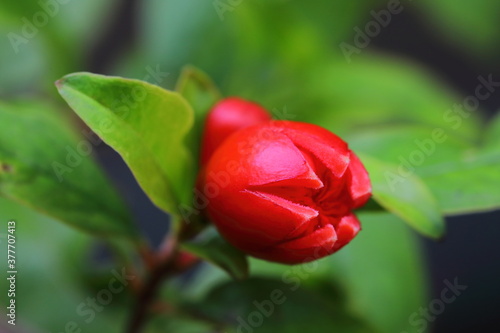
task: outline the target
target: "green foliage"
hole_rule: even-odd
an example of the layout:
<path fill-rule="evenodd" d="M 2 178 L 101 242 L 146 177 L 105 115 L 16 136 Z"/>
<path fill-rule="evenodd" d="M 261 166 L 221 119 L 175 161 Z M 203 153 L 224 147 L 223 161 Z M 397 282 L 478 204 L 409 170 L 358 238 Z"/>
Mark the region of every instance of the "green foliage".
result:
<path fill-rule="evenodd" d="M 211 106 L 220 96 L 217 89 L 206 75 L 193 68 L 188 68 L 180 79 L 178 90 L 192 103 L 193 109 L 179 93 L 167 91 L 144 82 L 82 73 L 67 76 L 57 83 L 61 94 L 80 117 L 108 144 L 120 153 L 151 200 L 165 211 L 177 216 L 181 207 L 190 207 L 197 166 L 192 155 L 197 154 L 204 116 Z M 226 269 L 234 278 L 242 279 L 249 273 L 245 255 L 228 244 L 213 230 L 208 230 L 197 240 L 184 245 L 187 250 Z M 182 221 L 177 217 L 173 220 L 179 223 L 195 223 L 198 221 Z M 132 100 L 127 103 L 123 101 L 124 96 L 132 96 Z M 185 140 L 189 142 L 188 149 L 184 144 Z"/>
<path fill-rule="evenodd" d="M 492 150 L 493 151 L 499 149 L 500 149 L 500 115 L 498 115 L 492 119 L 490 121 L 484 136 L 482 143 L 486 151 Z"/>
<path fill-rule="evenodd" d="M 0 34 L 5 37 L 0 40 L 0 64 L 4 64 L 0 78 L 0 95 L 21 95 L 28 91 L 53 93 L 53 87 L 52 82 L 66 73 L 78 70 L 84 62 L 89 49 L 101 38 L 103 29 L 108 25 L 109 15 L 115 11 L 119 0 L 105 1 L 94 0 L 82 1 L 27 1 L 5 0 L 0 7 Z"/>
<path fill-rule="evenodd" d="M 353 132 L 361 132 L 381 126 L 417 125 L 442 128 L 457 137 L 472 141 L 476 139 L 480 131 L 480 120 L 477 112 L 473 113 L 456 128 L 455 124 L 446 115 L 449 109 L 453 109 L 454 103 L 460 102 L 454 93 L 424 68 L 420 67 L 413 63 L 401 59 L 366 53 L 348 65 L 345 61 L 330 62 L 316 68 L 309 77 L 310 98 L 317 98 L 319 106 L 314 111 L 300 116 L 304 120 L 318 123 L 341 135 L 353 136 Z"/>
<path fill-rule="evenodd" d="M 130 168 L 140 185 L 156 205 L 167 212 L 176 215 L 180 204 L 189 204 L 195 177 L 193 157 L 184 145 L 184 140 L 194 121 L 192 108 L 178 93 L 167 91 L 142 81 L 84 73 L 67 75 L 56 83 L 60 93 L 77 114 L 109 145 L 119 153 Z"/>
<path fill-rule="evenodd" d="M 497 185 L 500 181 L 500 117 L 496 116 L 485 129 L 482 137 L 477 140 L 481 143 L 477 145 L 471 145 L 461 151 L 457 158 L 445 160 L 438 164 L 420 168 L 418 172 L 438 199 L 443 212 L 450 215 L 493 210 L 500 207 L 500 190 Z M 444 143 L 439 148 L 441 153 Z"/>
<path fill-rule="evenodd" d="M 478 136 L 473 140 L 481 143 L 480 145 L 472 143 L 441 127 L 416 125 L 384 126 L 378 126 L 365 130 L 354 131 L 346 137 L 351 147 L 356 151 L 375 156 L 379 159 L 393 165 L 389 178 L 394 184 L 403 183 L 416 176 L 427 186 L 437 201 L 441 214 L 451 215 L 490 210 L 498 208 L 500 204 L 500 191 L 496 185 L 499 181 L 500 169 L 497 137 L 500 132 L 497 122 L 493 121 L 484 133 L 483 139 Z M 411 139 L 405 140 L 400 139 L 406 137 Z"/>
<path fill-rule="evenodd" d="M 260 332 L 285 332 L 296 333 L 311 330 L 317 332 L 337 331 L 349 333 L 363 333 L 376 332 L 364 322 L 351 314 L 346 310 L 344 301 L 336 297 L 328 298 L 313 290 L 304 288 L 298 289 L 295 284 L 281 281 L 276 279 L 253 278 L 240 283 L 232 282 L 225 283 L 215 288 L 207 295 L 203 301 L 193 304 L 193 308 L 216 322 L 221 322 L 230 327 L 229 332 L 233 332 L 256 329 Z M 315 309 L 312 311 L 305 311 L 305 309 Z"/>
<path fill-rule="evenodd" d="M 462 103 L 447 88 L 413 65 L 397 60 L 371 56 L 363 56 L 347 66 L 340 63 L 332 64 L 325 70 L 313 73 L 309 87 L 313 87 L 310 96 L 316 96 L 317 107 L 314 112 L 298 115 L 297 119 L 317 123 L 343 136 L 353 149 L 393 165 L 392 174 L 403 182 L 410 178 L 419 177 L 435 198 L 441 214 L 459 214 L 496 209 L 500 207 L 500 188 L 496 186 L 500 170 L 495 143 L 496 136 L 500 129 L 495 122 L 485 131 L 477 111 L 463 115 L 453 112 L 454 107 Z M 481 132 L 486 132 L 483 140 Z M 436 229 L 432 234 L 440 234 Z"/>
<path fill-rule="evenodd" d="M 338 280 L 348 297 L 349 306 L 357 315 L 366 320 L 381 332 L 418 332 L 419 328 L 410 324 L 409 317 L 421 308 L 427 306 L 427 282 L 422 268 L 423 260 L 422 253 L 415 235 L 395 215 L 386 213 L 371 213 L 358 216 L 362 223 L 362 231 L 353 241 L 335 255 L 327 258 L 320 264 Z"/>
<path fill-rule="evenodd" d="M 210 227 L 205 230 L 194 240 L 186 242 L 182 245 L 183 249 L 220 267 L 229 273 L 234 278 L 238 280 L 244 280 L 249 274 L 248 262 L 245 254 L 232 246 L 221 237 L 215 228 Z"/>
<path fill-rule="evenodd" d="M 161 317 L 153 318 L 144 331 L 146 333 L 162 333 L 166 332 L 185 333 L 203 333 L 210 332 L 212 328 L 212 323 L 203 320 L 199 318 L 195 318 L 181 314 L 176 313 L 172 315 L 166 314 Z"/>
<path fill-rule="evenodd" d="M 396 126 L 386 125 L 374 126 L 365 129 L 352 132 L 345 137 L 352 149 L 363 153 L 376 155 L 378 159 L 402 166 L 402 174 L 414 173 L 420 176 L 426 168 L 457 159 L 466 151 L 471 149 L 471 143 L 460 137 L 455 136 L 449 131 L 442 130 L 433 134 L 442 134 L 438 136 L 432 134 L 436 128 L 431 126 L 412 124 L 401 124 Z M 435 141 L 433 137 L 439 138 L 440 142 Z M 405 140 L 401 140 L 401 138 L 409 138 Z"/>
<path fill-rule="evenodd" d="M 93 149 L 91 144 L 76 134 L 67 118 L 54 111 L 52 106 L 41 101 L 27 101 L 15 103 L 0 103 L 0 195 L 23 205 L 28 209 L 32 209 L 96 235 L 137 237 L 136 230 L 124 204 L 102 172 L 89 155 Z"/>
<path fill-rule="evenodd" d="M 112 270 L 120 271 L 122 267 L 112 265 L 105 268 L 103 275 L 104 283 L 99 286 L 89 284 L 90 278 L 95 278 L 99 272 L 93 264 L 92 259 L 93 239 L 89 236 L 31 210 L 27 210 L 24 206 L 0 197 L 0 217 L 2 228 L 7 224 L 3 221 L 16 220 L 16 266 L 18 273 L 16 277 L 16 301 L 17 327 L 29 321 L 30 325 L 43 332 L 64 332 L 68 323 L 73 322 L 83 331 L 118 333 L 123 331 L 122 328 L 129 302 L 127 289 L 113 295 L 113 300 L 98 312 L 85 305 L 77 312 L 82 303 L 87 302 L 89 297 L 95 299 L 99 291 L 107 287 L 113 276 Z M 9 290 L 6 278 L 0 280 L 0 289 L 4 291 Z M 0 268 L 4 273 L 8 270 L 6 260 L 0 260 Z M 3 252 L 6 247 L 6 239 L 0 238 L 0 244 Z M 0 303 L 5 310 L 7 298 L 2 296 Z M 91 276 L 82 276 L 83 271 L 93 272 Z M 47 309 L 54 309 L 48 316 Z"/>
<path fill-rule="evenodd" d="M 493 51 L 498 37 L 497 32 L 500 27 L 497 14 L 500 10 L 500 2 L 492 0 L 480 0 L 482 1 L 468 0 L 462 1 L 458 3 L 452 0 L 444 0 L 438 1 L 425 0 L 417 2 L 424 14 L 428 15 L 428 20 L 441 33 L 446 37 L 469 52 L 475 53 L 475 55 L 484 55 L 489 51 Z"/>
<path fill-rule="evenodd" d="M 416 175 L 410 175 L 404 178 L 398 174 L 397 168 L 368 156 L 361 155 L 360 157 L 369 173 L 373 188 L 373 197 L 382 207 L 398 216 L 418 231 L 427 236 L 437 238 L 442 236 L 445 228 L 444 224 L 444 220 L 439 211 L 437 203 L 429 190 L 423 182 Z"/>
<path fill-rule="evenodd" d="M 423 258 L 415 234 L 395 215 L 385 212 L 378 213 L 360 213 L 358 217 L 362 223 L 362 231 L 351 243 L 334 255 L 314 262 L 293 266 L 282 265 L 251 258 L 251 270 L 253 278 L 263 278 L 277 284 L 281 284 L 286 296 L 292 295 L 296 292 L 315 295 L 316 300 L 325 303 L 341 305 L 341 310 L 349 313 L 348 317 L 357 318 L 365 323 L 363 332 L 402 332 L 417 333 L 417 328 L 410 325 L 409 318 L 411 314 L 427 304 L 427 292 L 426 283 L 422 269 Z M 222 271 L 206 266 L 194 280 L 190 282 L 182 296 L 194 303 L 204 300 L 208 312 L 212 311 L 217 319 L 217 313 L 226 313 L 225 318 L 234 318 L 235 313 L 244 317 L 249 315 L 253 308 L 246 311 L 239 310 L 253 307 L 251 302 L 263 300 L 270 295 L 256 296 L 260 294 L 265 294 L 266 290 L 250 293 L 253 298 L 248 304 L 225 299 L 225 304 L 218 304 L 215 289 L 222 294 L 226 285 L 232 285 Z M 261 329 L 266 330 L 274 328 L 274 324 L 282 318 L 275 313 L 270 318 L 266 318 Z M 315 309 L 311 303 L 305 302 L 299 306 L 305 312 Z M 244 291 L 234 292 L 237 296 L 246 295 Z M 315 331 L 322 332 L 319 328 L 315 326 Z"/>
<path fill-rule="evenodd" d="M 240 280 L 250 274 L 246 256 L 225 242 L 213 228 L 206 229 L 197 237 L 180 246 L 217 266 L 206 265 L 187 280 L 178 280 L 167 287 L 176 290 L 173 310 L 157 315 L 145 332 L 231 332 L 257 308 L 254 302 L 269 300 L 272 290 L 283 290 L 286 302 L 274 305 L 273 314 L 264 317 L 258 332 L 417 332 L 408 322 L 412 314 L 428 304 L 421 252 L 409 226 L 426 236 L 439 239 L 444 233 L 443 216 L 500 208 L 500 117 L 493 118 L 485 128 L 478 111 L 458 120 L 448 117 L 459 97 L 424 68 L 406 60 L 376 53 L 364 48 L 348 64 L 339 47 L 340 42 L 352 42 L 355 27 L 364 27 L 372 11 L 387 5 L 387 1 L 317 1 L 247 0 L 220 15 L 212 1 L 203 2 L 150 0 L 139 2 L 137 40 L 128 51 L 120 53 L 109 71 L 129 77 L 144 78 L 144 66 L 152 66 L 170 74 L 161 85 L 172 88 L 180 68 L 191 62 L 211 75 L 189 66 L 182 71 L 174 93 L 141 81 L 82 73 L 68 75 L 58 82 L 60 94 L 92 130 L 121 155 L 148 196 L 160 208 L 173 215 L 173 221 L 180 221 L 179 206 L 192 206 L 203 121 L 207 111 L 221 96 L 215 81 L 226 95 L 235 95 L 257 101 L 271 110 L 286 109 L 285 118 L 316 123 L 342 136 L 361 157 L 369 170 L 374 190 L 373 199 L 386 211 L 358 211 L 363 230 L 349 245 L 331 257 L 305 265 L 287 266 L 250 259 L 251 279 L 233 282 L 229 275 Z M 19 321 L 44 331 L 63 331 L 65 323 L 74 319 L 85 332 L 121 332 L 130 303 L 127 293 L 118 296 L 89 323 L 74 311 L 78 305 L 105 288 L 110 278 L 89 259 L 95 248 L 91 238 L 53 220 L 59 221 L 114 242 L 139 235 L 122 201 L 93 159 L 78 152 L 86 143 L 56 106 L 39 100 L 0 103 L 0 220 L 18 220 L 19 252 Z M 118 1 L 89 0 L 59 5 L 59 12 L 15 51 L 8 37 L 0 40 L 0 96 L 9 98 L 28 93 L 56 94 L 51 83 L 66 73 L 80 70 L 112 20 Z M 462 2 L 425 0 L 405 7 L 405 11 L 419 10 L 442 34 L 476 55 L 491 56 L 498 24 L 498 2 L 487 0 Z M 30 20 L 41 8 L 40 2 L 6 0 L 0 6 L 0 34 L 21 33 L 24 16 Z M 442 131 L 443 140 L 434 139 L 435 129 Z M 128 261 L 133 263 L 135 253 L 128 253 Z M 162 293 L 169 304 L 173 295 Z"/>
<path fill-rule="evenodd" d="M 200 144 L 202 137 L 203 126 L 206 115 L 211 108 L 222 96 L 218 89 L 207 74 L 196 68 L 191 66 L 186 66 L 183 70 L 177 83 L 176 89 L 190 104 L 194 112 L 194 123 L 193 128 L 189 133 L 187 139 L 187 145 L 195 158 L 198 158 L 200 153 Z"/>
<path fill-rule="evenodd" d="M 452 215 L 474 212 L 487 211 L 497 209 L 500 205 L 500 190 L 498 187 L 500 180 L 500 153 L 498 150 L 491 152 L 485 152 L 481 150 L 464 153 L 459 159 L 421 170 L 422 178 L 439 200 L 440 207 L 445 214 Z"/>

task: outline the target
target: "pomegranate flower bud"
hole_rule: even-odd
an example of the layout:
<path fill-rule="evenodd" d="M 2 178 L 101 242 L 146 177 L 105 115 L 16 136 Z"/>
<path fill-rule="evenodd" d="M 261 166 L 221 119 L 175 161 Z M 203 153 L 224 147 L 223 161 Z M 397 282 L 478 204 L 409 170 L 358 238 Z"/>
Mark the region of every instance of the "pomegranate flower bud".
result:
<path fill-rule="evenodd" d="M 266 260 L 289 264 L 294 264 L 315 260 L 335 252 L 351 241 L 360 230 L 360 224 L 352 210 L 364 205 L 371 195 L 371 187 L 367 172 L 357 156 L 350 150 L 344 141 L 332 133 L 316 125 L 289 121 L 268 121 L 236 132 L 221 144 L 210 159 L 203 175 L 202 184 L 203 188 L 218 185 L 219 192 L 211 195 L 207 210 L 210 217 L 222 235 L 234 246 L 253 256 Z"/>
<path fill-rule="evenodd" d="M 200 259 L 192 254 L 184 251 L 180 251 L 175 259 L 173 263 L 174 270 L 179 273 L 179 272 L 183 272 L 189 269 L 200 261 Z"/>
<path fill-rule="evenodd" d="M 223 100 L 214 106 L 207 116 L 204 129 L 203 138 L 203 146 L 201 152 L 201 165 L 205 165 L 218 146 L 229 136 L 234 132 L 243 128 L 247 127 L 271 120 L 270 114 L 258 104 L 235 97 L 231 97 Z"/>

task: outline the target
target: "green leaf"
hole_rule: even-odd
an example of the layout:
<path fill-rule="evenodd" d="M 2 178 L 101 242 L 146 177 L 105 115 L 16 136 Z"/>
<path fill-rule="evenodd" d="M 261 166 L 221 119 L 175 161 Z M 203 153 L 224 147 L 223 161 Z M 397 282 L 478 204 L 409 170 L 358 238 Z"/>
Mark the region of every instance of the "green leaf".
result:
<path fill-rule="evenodd" d="M 381 332 L 388 333 L 401 332 L 416 333 L 421 331 L 419 326 L 412 325 L 410 317 L 420 309 L 428 306 L 429 302 L 424 271 L 424 261 L 418 240 L 408 227 L 393 214 L 385 213 L 360 213 L 358 217 L 362 223 L 362 230 L 351 243 L 337 253 L 320 262 L 320 269 L 324 268 L 323 278 L 340 284 L 342 290 L 346 293 L 348 301 L 348 308 L 353 310 L 355 314 L 366 320 Z"/>
<path fill-rule="evenodd" d="M 91 321 L 86 321 L 90 316 L 77 316 L 78 307 L 89 297 L 93 297 L 106 288 L 114 277 L 112 270 L 121 271 L 121 267 L 111 267 L 102 274 L 105 282 L 99 286 L 93 286 L 89 281 L 89 276 L 85 274 L 86 271 L 94 273 L 98 270 L 90 253 L 95 249 L 95 238 L 74 229 L 7 199 L 0 197 L 0 224 L 5 229 L 0 231 L 0 247 L 7 249 L 1 234 L 6 230 L 6 221 L 12 220 L 16 221 L 16 232 L 17 246 L 16 250 L 17 262 L 16 294 L 17 316 L 16 326 L 33 327 L 42 332 L 64 332 L 68 322 L 75 322 L 82 331 L 118 333 L 123 331 L 120 323 L 124 323 L 129 304 L 124 305 L 129 288 L 123 288 L 123 292 L 113 293 L 113 303 Z M 6 278 L 0 280 L 0 290 L 9 290 Z M 4 272 L 8 270 L 6 258 L 0 261 L 0 269 Z M 6 306 L 7 297 L 1 297 L 0 306 Z M 51 308 L 51 315 L 47 316 L 46 309 Z"/>
<path fill-rule="evenodd" d="M 133 55 L 141 63 L 161 64 L 162 68 L 174 73 L 186 63 L 191 63 L 207 71 L 221 87 L 225 94 L 241 96 L 247 99 L 256 101 L 271 108 L 281 108 L 285 105 L 296 107 L 297 101 L 302 99 L 307 95 L 298 92 L 304 89 L 303 73 L 308 73 L 311 67 L 323 63 L 324 59 L 329 59 L 333 56 L 342 57 L 340 50 L 333 52 L 331 45 L 336 45 L 343 40 L 347 40 L 345 34 L 352 34 L 352 29 L 370 11 L 374 1 L 365 0 L 353 2 L 323 2 L 314 6 L 300 2 L 289 2 L 284 6 L 282 1 L 248 1 L 245 5 L 216 8 L 212 2 L 193 3 L 180 0 L 172 0 L 167 2 L 160 0 L 153 0 L 140 3 L 141 23 L 139 28 L 140 40 Z M 130 72 L 130 64 L 123 66 L 119 73 L 128 76 L 137 75 L 138 71 Z M 331 13 L 338 14 L 333 21 Z M 183 45 L 183 47 L 169 47 L 172 45 Z"/>
<path fill-rule="evenodd" d="M 181 245 L 183 249 L 193 254 L 206 260 L 223 269 L 235 279 L 242 280 L 248 276 L 248 262 L 245 254 L 228 243 L 222 238 L 214 227 L 209 227 L 191 241 L 186 242 Z"/>
<path fill-rule="evenodd" d="M 469 149 L 464 149 L 456 158 L 433 165 L 424 165 L 416 170 L 421 177 L 429 187 L 439 202 L 440 208 L 443 212 L 449 215 L 488 211 L 500 208 L 500 166 L 500 116 L 496 116 L 485 129 L 483 137 L 479 146 L 469 146 Z"/>
<path fill-rule="evenodd" d="M 329 290 L 330 295 L 303 288 L 297 289 L 294 282 L 265 278 L 252 278 L 242 282 L 227 282 L 213 289 L 202 302 L 193 304 L 192 308 L 214 320 L 231 326 L 230 332 L 250 332 L 273 333 L 277 332 L 300 333 L 305 331 L 318 332 L 370 333 L 377 332 L 360 319 L 350 313 L 345 307 L 345 302 L 338 294 L 334 294 Z"/>
<path fill-rule="evenodd" d="M 500 190 L 497 185 L 499 180 L 500 170 L 497 156 L 500 152 L 500 117 L 492 121 L 486 130 L 482 146 L 477 146 L 441 128 L 418 125 L 380 126 L 353 132 L 345 137 L 353 150 L 374 156 L 383 161 L 397 166 L 397 170 L 393 170 L 395 175 L 406 179 L 406 175 L 415 174 L 426 184 L 434 196 L 442 213 L 449 214 L 457 214 L 490 210 L 500 207 Z M 434 135 L 437 129 L 441 135 Z"/>
<path fill-rule="evenodd" d="M 340 297 L 346 303 L 346 309 L 352 315 L 365 321 L 380 332 L 388 333 L 399 332 L 418 333 L 418 328 L 409 323 L 409 316 L 420 308 L 428 305 L 426 281 L 423 269 L 424 261 L 416 234 L 396 216 L 387 212 L 375 213 L 358 212 L 358 217 L 362 224 L 362 231 L 350 243 L 337 253 L 317 261 L 300 265 L 288 266 L 250 258 L 252 277 L 278 279 L 292 286 L 298 286 L 298 291 L 305 290 L 320 294 L 323 299 L 333 298 L 333 302 L 338 302 Z M 219 285 L 229 282 L 227 276 L 212 266 L 202 266 L 198 275 L 181 289 L 192 302 L 200 302 Z M 330 290 L 324 287 L 325 283 L 331 285 Z M 302 306 L 303 311 L 307 310 L 309 306 Z M 382 307 L 380 299 L 384 300 Z"/>
<path fill-rule="evenodd" d="M 317 261 L 291 267 L 267 262 L 255 259 L 251 260 L 252 276 L 267 277 L 275 277 L 285 281 L 291 281 L 301 289 L 311 289 L 321 292 L 324 298 L 336 297 L 335 293 L 322 291 L 324 283 L 331 284 L 333 289 L 339 290 L 345 299 L 347 310 L 381 332 L 388 333 L 400 332 L 417 333 L 419 328 L 410 324 L 409 317 L 420 308 L 428 305 L 428 292 L 423 268 L 424 261 L 416 234 L 396 216 L 387 212 L 375 213 L 358 212 L 358 216 L 362 225 L 362 230 L 352 241 L 337 253 Z M 195 288 L 209 280 L 207 288 L 214 285 L 209 274 L 205 271 L 202 278 L 194 282 Z"/>
<path fill-rule="evenodd" d="M 200 145 L 202 138 L 203 127 L 206 116 L 209 111 L 216 102 L 222 98 L 222 96 L 218 89 L 207 74 L 196 68 L 191 66 L 186 66 L 183 70 L 177 83 L 176 90 L 189 102 L 193 109 L 194 113 L 194 123 L 193 128 L 188 135 L 186 142 L 188 147 L 196 158 L 198 158 L 200 153 Z"/>
<path fill-rule="evenodd" d="M 184 141 L 193 124 L 193 110 L 181 95 L 141 81 L 114 77 L 109 77 L 87 73 L 76 73 L 64 77 L 57 82 L 60 94 L 91 129 L 120 154 L 131 170 L 144 191 L 157 206 L 169 213 L 176 214 L 180 203 L 190 203 L 195 177 L 195 164 L 192 156 L 185 146 Z"/>
<path fill-rule="evenodd" d="M 445 230 L 444 220 L 440 213 L 438 205 L 429 189 L 426 186 L 416 175 L 410 174 L 404 177 L 399 174 L 398 168 L 368 156 L 359 155 L 369 173 L 373 189 L 373 197 L 380 205 L 398 216 L 419 232 L 429 237 L 438 238 L 442 236 Z"/>
<path fill-rule="evenodd" d="M 166 332 L 185 333 L 201 333 L 214 332 L 213 323 L 204 322 L 202 318 L 192 318 L 188 316 L 183 316 L 183 314 L 176 313 L 172 314 L 160 314 L 162 315 L 151 319 L 147 324 L 146 328 L 144 329 L 144 333 L 162 333 Z"/>
<path fill-rule="evenodd" d="M 449 215 L 487 211 L 500 208 L 500 189 L 498 185 L 500 182 L 500 152 L 497 147 L 495 150 L 489 152 L 480 150 L 463 155 L 460 159 L 426 168 L 420 171 L 420 175 L 439 201 L 440 207 L 443 212 Z"/>
<path fill-rule="evenodd" d="M 50 106 L 38 101 L 7 104 L 0 102 L 0 195 L 18 203 L 90 233 L 101 235 L 119 235 L 136 238 L 137 232 L 124 204 L 102 172 L 88 155 L 92 152 L 92 145 L 74 133 L 68 120 Z"/>
<path fill-rule="evenodd" d="M 300 119 L 316 123 L 342 136 L 346 136 L 354 130 L 362 130 L 378 125 L 415 124 L 442 128 L 455 136 L 473 141 L 478 139 L 480 132 L 480 121 L 477 112 L 470 113 L 467 120 L 452 114 L 454 103 L 462 104 L 458 95 L 423 68 L 407 61 L 388 57 L 376 56 L 368 53 L 358 57 L 349 64 L 345 62 L 333 62 L 311 71 L 308 85 L 308 95 L 320 105 L 300 115 Z"/>
<path fill-rule="evenodd" d="M 411 124 L 397 125 L 374 126 L 349 133 L 343 137 L 349 144 L 350 148 L 357 152 L 375 156 L 380 160 L 393 164 L 404 164 L 409 171 L 414 172 L 418 175 L 422 168 L 458 159 L 463 153 L 463 152 L 472 148 L 471 142 L 455 136 L 451 133 L 442 129 L 430 126 Z"/>

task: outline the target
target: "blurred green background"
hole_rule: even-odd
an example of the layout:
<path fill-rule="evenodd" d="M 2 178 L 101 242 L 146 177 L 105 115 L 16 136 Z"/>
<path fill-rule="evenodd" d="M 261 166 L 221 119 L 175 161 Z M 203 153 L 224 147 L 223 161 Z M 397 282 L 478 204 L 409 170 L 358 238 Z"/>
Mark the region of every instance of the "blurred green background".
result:
<path fill-rule="evenodd" d="M 415 171 L 439 197 L 448 198 L 441 207 L 449 216 L 488 210 L 500 204 L 500 196 L 486 191 L 492 178 L 483 170 L 485 188 L 471 175 L 464 189 L 448 187 L 440 193 L 445 176 L 431 168 L 479 143 L 486 124 L 494 122 L 500 101 L 500 93 L 494 92 L 466 117 L 457 129 L 451 127 L 442 114 L 474 93 L 480 76 L 500 81 L 499 2 L 494 0 L 388 1 L 210 0 L 59 0 L 26 1 L 4 0 L 0 5 L 0 108 L 53 109 L 79 132 L 86 129 L 57 94 L 53 82 L 70 72 L 83 71 L 141 79 L 172 90 L 183 66 L 190 63 L 208 73 L 226 96 L 237 95 L 259 102 L 272 111 L 275 117 L 319 123 L 345 138 L 356 152 L 380 152 L 381 158 L 397 164 L 399 156 L 408 156 L 415 148 L 413 141 L 400 140 L 405 136 L 420 139 L 428 137 L 428 128 L 443 127 L 452 138 Z M 498 284 L 500 251 L 499 211 L 447 217 L 447 236 L 438 242 L 422 239 L 391 215 L 366 213 L 362 217 L 364 232 L 348 248 L 320 262 L 311 272 L 291 271 L 287 267 L 252 261 L 253 278 L 238 288 L 217 269 L 206 265 L 165 287 L 165 297 L 189 312 L 161 314 L 148 328 L 150 332 L 230 332 L 238 316 L 244 317 L 254 309 L 253 300 L 264 300 L 274 288 L 290 288 L 282 276 L 299 275 L 300 289 L 255 332 L 301 332 L 308 329 L 318 332 L 420 332 L 431 328 L 436 332 L 497 331 L 499 326 L 500 288 Z M 18 220 L 19 303 L 18 316 L 20 332 L 61 332 L 68 322 L 75 321 L 84 332 L 120 332 L 131 296 L 122 292 L 88 323 L 75 309 L 106 286 L 116 267 L 103 243 L 0 196 L 0 221 Z M 168 227 L 168 217 L 149 202 L 118 155 L 104 144 L 96 144 L 93 155 L 123 197 L 134 219 L 153 244 L 158 244 Z M 457 279 L 469 288 L 434 319 L 416 323 L 411 317 L 440 296 L 446 281 Z M 15 124 L 0 124 L 20 137 Z M 0 283 L 3 307 L 5 279 Z"/>

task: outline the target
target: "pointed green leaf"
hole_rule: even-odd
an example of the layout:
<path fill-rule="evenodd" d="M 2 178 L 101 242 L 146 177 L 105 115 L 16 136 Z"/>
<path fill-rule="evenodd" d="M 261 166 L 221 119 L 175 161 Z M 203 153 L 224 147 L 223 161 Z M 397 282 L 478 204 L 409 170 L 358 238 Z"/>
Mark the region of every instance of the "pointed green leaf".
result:
<path fill-rule="evenodd" d="M 435 195 L 443 212 L 450 215 L 488 211 L 500 208 L 500 166 L 500 115 L 496 115 L 485 129 L 480 146 L 470 146 L 455 158 L 435 165 L 418 168 L 417 172 Z"/>
<path fill-rule="evenodd" d="M 222 98 L 222 96 L 218 89 L 208 75 L 195 67 L 190 66 L 186 66 L 183 70 L 177 83 L 176 90 L 189 102 L 193 109 L 194 113 L 194 125 L 187 138 L 186 142 L 193 155 L 197 158 L 199 157 L 200 144 L 202 137 L 203 125 L 208 112 L 216 102 Z"/>
<path fill-rule="evenodd" d="M 420 125 L 392 125 L 374 126 L 357 131 L 353 131 L 344 137 L 352 150 L 374 156 L 378 159 L 388 163 L 400 165 L 404 164 L 404 171 L 413 172 L 418 175 L 421 170 L 426 167 L 457 159 L 465 151 L 472 148 L 472 143 L 459 137 L 454 136 L 452 132 L 441 129 L 436 131 L 436 127 Z"/>
<path fill-rule="evenodd" d="M 406 177 L 400 175 L 396 167 L 365 155 L 359 155 L 369 173 L 373 189 L 373 198 L 382 206 L 402 219 L 419 232 L 429 237 L 438 238 L 442 236 L 445 230 L 444 220 L 439 211 L 438 205 L 429 189 L 416 175 L 411 174 Z"/>
<path fill-rule="evenodd" d="M 91 144 L 77 135 L 71 127 L 69 121 L 51 107 L 39 101 L 6 104 L 0 102 L 0 195 L 70 225 L 94 234 L 105 235 L 125 235 L 129 237 L 136 237 L 137 233 L 125 206 L 116 192 L 89 155 L 93 149 Z"/>
<path fill-rule="evenodd" d="M 439 204 L 442 211 L 449 215 L 464 214 L 464 213 L 488 211 L 500 208 L 500 169 L 500 152 L 498 148 L 489 152 L 478 151 L 465 154 L 459 159 L 424 169 L 420 173 L 422 178 L 439 200 Z"/>
<path fill-rule="evenodd" d="M 245 254 L 228 243 L 220 236 L 216 229 L 212 227 L 209 227 L 193 240 L 182 244 L 183 249 L 196 255 L 206 260 L 223 269 L 235 279 L 241 280 L 246 278 L 248 275 L 248 262 Z"/>
<path fill-rule="evenodd" d="M 426 184 L 436 199 L 441 212 L 447 214 L 456 214 L 489 210 L 500 207 L 500 190 L 497 185 L 500 180 L 500 165 L 498 161 L 500 152 L 500 117 L 491 122 L 485 132 L 485 136 L 481 147 L 456 136 L 451 132 L 441 128 L 418 125 L 380 126 L 352 133 L 345 138 L 354 150 L 375 156 L 384 162 L 397 165 L 396 177 L 406 178 L 406 174 L 415 174 Z"/>
<path fill-rule="evenodd" d="M 190 106 L 181 95 L 142 81 L 84 73 L 76 73 L 67 76 L 57 82 L 60 94 L 80 117 L 109 145 L 120 154 L 131 170 L 144 191 L 157 206 L 169 213 L 176 214 L 180 204 L 190 202 L 195 176 L 195 167 L 193 158 L 184 145 L 185 138 L 193 124 L 193 112 Z"/>

